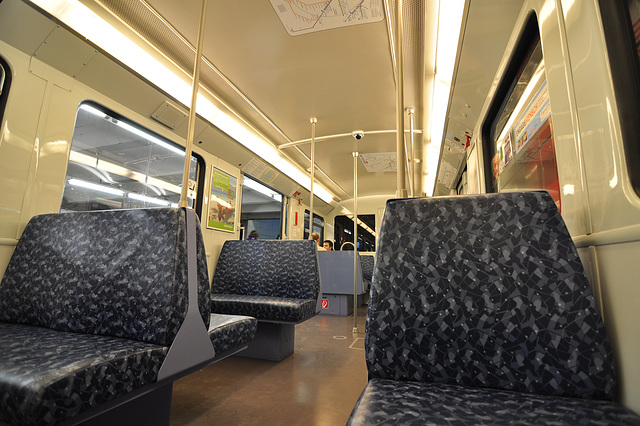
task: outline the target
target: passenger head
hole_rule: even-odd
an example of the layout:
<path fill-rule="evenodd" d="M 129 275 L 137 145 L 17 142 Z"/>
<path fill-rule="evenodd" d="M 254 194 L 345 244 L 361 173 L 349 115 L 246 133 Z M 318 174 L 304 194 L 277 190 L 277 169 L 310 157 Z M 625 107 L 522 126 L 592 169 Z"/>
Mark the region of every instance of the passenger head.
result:
<path fill-rule="evenodd" d="M 249 234 L 248 236 L 248 240 L 257 240 L 259 236 L 258 232 L 256 230 L 252 230 Z"/>
<path fill-rule="evenodd" d="M 312 239 L 318 244 L 319 244 L 319 234 L 318 234 L 314 232 L 314 233 L 311 234 Z"/>
<path fill-rule="evenodd" d="M 333 249 L 333 245 L 332 241 L 328 240 L 325 240 L 323 244 L 324 249 L 328 251 L 332 251 Z"/>

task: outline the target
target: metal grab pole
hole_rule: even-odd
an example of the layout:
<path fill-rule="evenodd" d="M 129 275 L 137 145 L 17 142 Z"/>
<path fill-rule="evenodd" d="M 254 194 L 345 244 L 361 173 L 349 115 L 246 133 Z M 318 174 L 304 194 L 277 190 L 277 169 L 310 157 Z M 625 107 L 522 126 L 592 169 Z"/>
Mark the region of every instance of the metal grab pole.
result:
<path fill-rule="evenodd" d="M 407 192 L 405 182 L 404 128 L 404 92 L 403 87 L 404 83 L 403 76 L 403 43 L 402 38 L 403 32 L 402 9 L 402 0 L 396 0 L 395 5 L 395 15 L 396 19 L 395 38 L 396 64 L 396 141 L 397 163 L 397 184 L 396 197 L 401 198 L 407 197 Z"/>
<path fill-rule="evenodd" d="M 407 157 L 408 168 L 409 194 L 410 197 L 414 197 L 414 187 L 413 183 L 414 175 L 413 177 L 414 169 L 413 153 L 414 145 L 414 118 L 415 110 L 412 106 L 411 108 L 407 108 L 407 113 L 410 119 L 410 133 L 409 144 L 405 144 L 405 148 Z"/>
<path fill-rule="evenodd" d="M 358 239 L 358 227 L 357 220 L 358 222 L 357 209 L 357 160 L 359 154 L 357 150 L 357 141 L 354 141 L 353 163 L 354 169 L 354 239 L 354 306 L 353 304 L 354 312 L 354 323 L 352 331 L 354 333 L 358 333 L 357 318 L 357 275 L 358 245 L 357 247 Z"/>
<path fill-rule="evenodd" d="M 197 46 L 195 57 L 192 87 L 192 95 L 189 115 L 188 130 L 185 153 L 185 158 L 182 185 L 181 196 L 179 207 L 188 207 L 188 203 L 187 198 L 192 149 L 195 129 L 196 109 L 196 103 L 199 85 L 202 46 L 203 42 L 206 16 L 207 4 L 208 0 L 203 0 L 200 18 Z"/>
<path fill-rule="evenodd" d="M 314 200 L 314 191 L 315 169 L 315 136 L 316 130 L 317 118 L 313 117 L 310 121 L 312 129 L 311 146 L 311 171 L 310 194 L 310 207 L 309 230 L 309 239 L 312 239 L 313 227 Z"/>

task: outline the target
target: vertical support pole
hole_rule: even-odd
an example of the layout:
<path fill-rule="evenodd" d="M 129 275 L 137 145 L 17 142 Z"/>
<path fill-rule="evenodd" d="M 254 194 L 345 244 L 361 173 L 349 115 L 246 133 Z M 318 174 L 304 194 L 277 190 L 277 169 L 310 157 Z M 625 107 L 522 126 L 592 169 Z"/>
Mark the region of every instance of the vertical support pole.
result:
<path fill-rule="evenodd" d="M 206 18 L 207 0 L 202 0 L 202 8 L 200 18 L 197 46 L 195 57 L 192 87 L 192 95 L 189 113 L 188 131 L 186 145 L 185 158 L 182 185 L 181 196 L 179 207 L 188 207 L 188 203 L 187 199 L 190 168 L 193 143 L 195 129 L 196 111 L 196 103 L 199 85 L 202 48 Z"/>
<path fill-rule="evenodd" d="M 415 109 L 412 107 L 406 109 L 408 115 L 410 119 L 410 134 L 409 143 L 405 145 L 406 149 L 408 169 L 409 193 L 409 197 L 414 197 L 414 162 L 413 158 L 414 142 L 414 119 Z"/>
<path fill-rule="evenodd" d="M 311 170 L 310 174 L 311 178 L 310 185 L 310 207 L 309 230 L 309 239 L 312 239 L 313 227 L 314 200 L 314 192 L 315 170 L 315 136 L 316 130 L 317 118 L 314 117 L 310 119 L 312 135 L 311 138 Z"/>
<path fill-rule="evenodd" d="M 407 197 L 407 192 L 405 182 L 405 176 L 404 133 L 404 92 L 403 87 L 404 83 L 403 74 L 403 45 L 402 38 L 403 32 L 402 9 L 402 0 L 395 0 L 395 21 L 396 25 L 395 32 L 396 72 L 396 140 L 397 162 L 397 184 L 396 197 L 401 198 Z"/>
<path fill-rule="evenodd" d="M 357 285 L 358 253 L 358 232 L 357 199 L 357 163 L 359 154 L 357 150 L 357 139 L 354 143 L 353 161 L 354 179 L 354 229 L 353 233 L 354 237 L 354 293 L 353 308 L 354 322 L 352 332 L 356 333 L 358 332 L 357 319 Z"/>

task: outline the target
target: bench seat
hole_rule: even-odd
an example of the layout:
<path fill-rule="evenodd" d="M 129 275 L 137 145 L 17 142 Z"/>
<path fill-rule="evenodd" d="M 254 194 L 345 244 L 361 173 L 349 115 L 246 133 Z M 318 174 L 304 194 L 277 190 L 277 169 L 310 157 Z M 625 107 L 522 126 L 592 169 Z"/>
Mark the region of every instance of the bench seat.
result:
<path fill-rule="evenodd" d="M 58 419 L 72 418 L 81 413 L 117 398 L 143 386 L 156 382 L 159 370 L 169 348 L 155 344 L 122 338 L 80 333 L 58 331 L 54 332 L 47 328 L 28 325 L 0 323 L 0 370 L 2 377 L 0 384 L 0 418 L 13 424 L 32 424 L 37 420 L 38 424 L 53 424 Z"/>
<path fill-rule="evenodd" d="M 240 352 L 242 356 L 279 361 L 293 353 L 295 337 L 295 325 L 308 319 L 319 313 L 321 305 L 321 285 L 316 244 L 310 240 L 299 241 L 289 240 L 264 240 L 234 241 L 225 241 L 219 257 L 211 287 L 211 312 L 215 314 L 225 314 L 250 316 L 259 320 L 255 338 L 246 350 Z"/>
<path fill-rule="evenodd" d="M 242 315 L 250 315 L 262 321 L 283 322 L 298 323 L 311 317 L 316 314 L 317 299 L 303 299 L 287 298 L 267 296 L 257 296 L 230 294 L 212 294 L 212 311 L 219 313 Z"/>
<path fill-rule="evenodd" d="M 234 315 L 211 314 L 208 333 L 214 348 L 216 356 L 216 361 L 246 347 L 255 336 L 257 328 L 257 320 L 253 317 Z"/>
<path fill-rule="evenodd" d="M 633 412 L 619 404 L 609 401 L 561 397 L 486 388 L 469 387 L 432 383 L 424 383 L 383 379 L 372 379 L 368 383 L 359 401 L 349 424 L 355 426 L 377 424 L 416 424 L 481 425 L 547 424 L 562 425 L 593 424 L 606 425 L 637 424 L 640 420 Z"/>
<path fill-rule="evenodd" d="M 0 425 L 66 424 L 169 424 L 173 381 L 246 347 L 258 328 L 254 318 L 214 315 L 212 320 L 204 243 L 195 212 L 184 208 L 133 209 L 41 215 L 31 219 L 18 242 L 0 285 Z"/>

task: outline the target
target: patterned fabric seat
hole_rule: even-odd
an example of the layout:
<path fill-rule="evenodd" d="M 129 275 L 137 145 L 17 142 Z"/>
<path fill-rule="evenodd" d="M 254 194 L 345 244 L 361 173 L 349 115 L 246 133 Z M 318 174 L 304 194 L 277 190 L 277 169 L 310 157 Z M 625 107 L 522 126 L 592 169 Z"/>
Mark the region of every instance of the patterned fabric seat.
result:
<path fill-rule="evenodd" d="M 254 339 L 257 328 L 257 320 L 251 317 L 245 316 L 211 314 L 209 328 L 208 332 L 216 354 L 216 359 L 220 359 L 238 350 L 245 347 Z"/>
<path fill-rule="evenodd" d="M 366 255 L 360 255 L 360 261 L 362 272 L 363 285 L 366 292 L 370 289 L 373 272 L 374 266 L 374 256 Z"/>
<path fill-rule="evenodd" d="M 105 403 L 125 397 L 144 386 L 162 386 L 166 377 L 179 375 L 214 356 L 213 346 L 206 335 L 210 320 L 209 284 L 202 235 L 194 213 L 181 208 L 162 208 L 41 215 L 31 219 L 17 245 L 0 285 L 0 421 L 15 424 L 52 424 L 81 415 L 91 415 Z M 181 330 L 192 318 L 201 329 L 202 340 L 185 340 L 195 357 L 186 360 L 172 355 L 179 337 L 184 335 Z M 196 280 L 191 287 L 187 278 L 188 258 L 197 264 Z M 189 255 L 187 247 L 187 222 L 194 225 L 191 229 L 196 238 L 189 237 L 196 255 L 195 259 Z M 190 293 L 198 298 L 197 309 L 189 310 Z M 189 364 L 195 358 L 198 364 Z"/>
<path fill-rule="evenodd" d="M 310 299 L 300 299 L 262 296 L 214 294 L 212 299 L 214 308 L 219 312 L 228 314 L 247 315 L 253 316 L 262 320 L 278 322 L 291 322 L 296 323 L 301 322 L 315 315 L 316 311 L 316 300 Z"/>
<path fill-rule="evenodd" d="M 212 312 L 229 314 L 253 316 L 260 321 L 266 321 L 298 323 L 315 315 L 319 310 L 320 288 L 319 271 L 316 248 L 313 241 L 250 240 L 252 241 L 226 241 L 223 247 L 216 268 L 212 285 Z"/>
<path fill-rule="evenodd" d="M 508 424 L 530 422 L 541 424 L 568 424 L 595 421 L 599 424 L 640 424 L 640 417 L 613 402 L 616 383 L 613 356 L 605 329 L 575 247 L 554 202 L 545 191 L 388 201 L 380 234 L 366 326 L 365 346 L 369 381 L 348 422 L 355 425 L 382 423 L 408 424 Z"/>
<path fill-rule="evenodd" d="M 0 383 L 0 419 L 13 425 L 34 424 L 54 424 L 61 420 L 72 418 L 87 410 L 156 381 L 159 370 L 169 348 L 160 345 L 115 337 L 69 332 L 54 332 L 47 328 L 16 324 L 0 323 L 0 369 L 2 376 Z"/>

